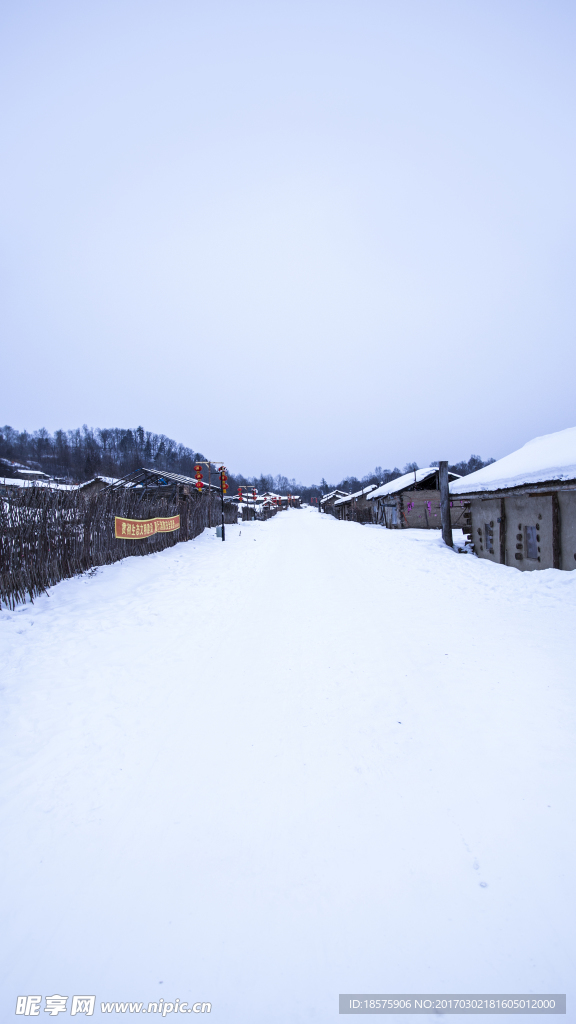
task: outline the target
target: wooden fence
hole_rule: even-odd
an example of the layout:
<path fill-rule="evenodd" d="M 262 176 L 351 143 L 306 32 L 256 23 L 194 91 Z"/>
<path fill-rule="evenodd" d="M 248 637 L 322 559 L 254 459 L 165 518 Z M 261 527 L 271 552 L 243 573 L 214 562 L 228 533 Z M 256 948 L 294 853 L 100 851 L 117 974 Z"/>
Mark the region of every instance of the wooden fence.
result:
<path fill-rule="evenodd" d="M 20 492 L 0 497 L 0 604 L 11 608 L 36 596 L 63 579 L 79 574 L 93 567 L 112 563 L 131 555 L 146 555 L 198 536 L 208 524 L 208 509 L 211 502 L 211 523 L 221 522 L 220 497 L 216 494 L 194 495 L 186 499 L 142 498 L 137 491 L 126 488 L 110 491 L 106 490 L 87 498 L 77 491 L 67 492 L 36 488 L 25 488 Z M 156 533 L 143 540 L 115 540 L 115 517 L 147 519 L 180 515 L 180 529 L 172 533 Z M 237 515 L 235 506 L 225 505 L 225 523 L 236 523 Z"/>

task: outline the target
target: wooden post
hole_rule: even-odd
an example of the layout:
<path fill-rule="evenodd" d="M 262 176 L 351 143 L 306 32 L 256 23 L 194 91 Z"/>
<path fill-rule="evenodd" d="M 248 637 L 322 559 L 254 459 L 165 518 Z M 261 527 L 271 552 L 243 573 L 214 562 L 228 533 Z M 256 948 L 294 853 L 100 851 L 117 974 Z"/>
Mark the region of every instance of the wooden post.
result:
<path fill-rule="evenodd" d="M 453 543 L 450 508 L 448 465 L 448 461 L 439 461 L 439 477 L 442 531 L 442 536 L 443 540 L 448 546 L 453 547 Z"/>
<path fill-rule="evenodd" d="M 211 489 L 211 465 L 208 461 L 208 475 L 209 479 L 208 498 L 208 527 L 211 528 L 211 498 L 212 494 Z"/>
<path fill-rule="evenodd" d="M 505 499 L 501 497 L 500 504 L 500 535 L 499 533 L 500 541 L 500 564 L 506 564 L 506 514 Z"/>
<path fill-rule="evenodd" d="M 561 569 L 561 552 L 560 529 L 560 511 L 558 493 L 553 491 L 552 496 L 552 528 L 553 550 L 553 567 L 557 569 Z"/>
<path fill-rule="evenodd" d="M 221 488 L 221 518 L 222 540 L 223 542 L 225 539 L 224 509 L 224 482 L 223 478 L 224 470 L 223 466 L 220 474 Z"/>

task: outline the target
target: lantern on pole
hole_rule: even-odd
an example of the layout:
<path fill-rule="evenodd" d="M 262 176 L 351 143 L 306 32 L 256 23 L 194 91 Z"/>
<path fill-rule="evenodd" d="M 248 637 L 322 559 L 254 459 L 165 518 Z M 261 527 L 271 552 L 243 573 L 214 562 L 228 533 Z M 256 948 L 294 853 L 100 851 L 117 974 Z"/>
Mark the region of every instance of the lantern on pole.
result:
<path fill-rule="evenodd" d="M 221 490 L 221 522 L 222 542 L 225 538 L 224 509 L 224 500 L 225 494 L 228 489 L 228 479 L 225 466 L 220 466 L 219 470 Z"/>
<path fill-rule="evenodd" d="M 239 503 L 242 503 L 243 499 L 242 492 L 242 488 L 240 485 L 238 488 Z"/>
<path fill-rule="evenodd" d="M 202 467 L 199 463 L 194 466 L 196 481 L 196 487 L 200 494 L 204 486 L 203 479 Z"/>

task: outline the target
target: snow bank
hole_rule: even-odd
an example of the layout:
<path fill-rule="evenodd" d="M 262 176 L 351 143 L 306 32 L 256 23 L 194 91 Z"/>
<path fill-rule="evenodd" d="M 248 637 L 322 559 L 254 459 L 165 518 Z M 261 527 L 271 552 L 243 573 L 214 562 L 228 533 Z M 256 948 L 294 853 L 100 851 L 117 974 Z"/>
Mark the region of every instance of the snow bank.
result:
<path fill-rule="evenodd" d="M 456 495 L 505 489 L 528 484 L 552 481 L 567 481 L 576 480 L 576 426 L 561 431 L 535 438 L 513 453 L 481 469 L 450 484 L 450 493 Z"/>

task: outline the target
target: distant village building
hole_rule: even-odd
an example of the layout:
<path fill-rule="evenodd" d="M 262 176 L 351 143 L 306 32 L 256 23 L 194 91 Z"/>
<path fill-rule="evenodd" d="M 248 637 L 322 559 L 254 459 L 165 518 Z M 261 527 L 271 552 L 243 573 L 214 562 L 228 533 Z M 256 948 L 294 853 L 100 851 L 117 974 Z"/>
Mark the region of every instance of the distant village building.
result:
<path fill-rule="evenodd" d="M 469 519 L 467 530 L 471 535 L 475 552 L 479 557 L 524 570 L 552 568 L 571 570 L 576 569 L 576 427 L 533 439 L 516 452 L 450 484 L 450 494 L 466 504 Z"/>
<path fill-rule="evenodd" d="M 78 489 L 84 496 L 89 497 L 97 493 L 111 485 L 122 483 L 121 479 L 98 475 L 93 478 L 79 485 L 78 484 Z M 125 484 L 128 486 L 134 486 L 130 484 Z"/>
<path fill-rule="evenodd" d="M 46 473 L 40 470 L 31 469 L 30 467 L 4 458 L 0 458 L 0 477 L 8 479 L 15 479 L 35 481 L 50 481 L 51 477 Z"/>
<path fill-rule="evenodd" d="M 387 528 L 398 529 L 406 528 L 441 529 L 439 477 L 439 469 L 435 466 L 421 469 L 414 470 L 380 486 L 367 495 L 367 502 L 372 508 L 372 521 Z M 457 502 L 452 511 L 452 526 L 459 526 L 465 510 Z M 449 480 L 454 481 L 460 479 L 457 474 L 449 473 Z"/>
<path fill-rule="evenodd" d="M 0 477 L 0 494 L 9 494 L 13 492 L 21 490 L 22 488 L 39 490 L 42 489 L 66 491 L 73 491 L 77 489 L 77 485 L 65 484 L 60 483 L 52 479 L 26 479 L 11 477 Z"/>
<path fill-rule="evenodd" d="M 335 507 L 335 502 L 340 498 L 345 497 L 349 497 L 348 493 L 342 490 L 334 489 L 320 499 L 319 508 L 320 512 L 326 513 L 336 516 Z"/>
<path fill-rule="evenodd" d="M 239 512 L 242 516 L 243 521 L 250 521 L 254 519 L 263 519 L 270 518 L 278 512 L 289 507 L 301 508 L 301 495 L 280 495 L 270 491 L 255 495 L 252 488 L 242 488 L 242 497 L 233 495 L 230 500 L 236 504 Z"/>
<path fill-rule="evenodd" d="M 301 497 L 298 495 L 280 495 L 270 491 L 266 491 L 259 496 L 260 498 L 270 502 L 279 508 L 296 507 L 301 507 Z"/>
<path fill-rule="evenodd" d="M 368 523 L 372 522 L 372 506 L 368 503 L 367 498 L 370 492 L 374 490 L 377 486 L 376 484 L 371 484 L 364 488 L 334 501 L 334 513 L 339 520 L 353 521 L 363 523 Z"/>
<path fill-rule="evenodd" d="M 216 484 L 210 484 L 206 481 L 202 481 L 202 489 L 197 489 L 197 479 L 181 474 L 142 467 L 119 479 L 114 479 L 104 487 L 114 489 L 130 486 L 136 490 L 144 497 L 157 497 L 186 498 L 210 491 L 214 493 L 220 494 L 220 486 Z M 100 477 L 100 481 L 107 478 Z"/>

